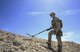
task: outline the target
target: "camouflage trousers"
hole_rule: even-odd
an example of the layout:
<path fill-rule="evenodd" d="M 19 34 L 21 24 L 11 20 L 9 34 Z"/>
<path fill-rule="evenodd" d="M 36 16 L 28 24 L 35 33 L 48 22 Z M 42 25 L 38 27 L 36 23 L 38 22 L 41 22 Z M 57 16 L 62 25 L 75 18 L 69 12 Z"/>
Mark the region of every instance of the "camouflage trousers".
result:
<path fill-rule="evenodd" d="M 54 30 L 51 30 L 48 34 L 48 45 L 52 45 L 51 44 L 52 35 L 55 34 L 56 36 L 56 38 L 58 42 L 58 52 L 62 52 L 62 40 L 61 42 L 62 31 L 60 29 L 59 32 L 56 33 Z"/>

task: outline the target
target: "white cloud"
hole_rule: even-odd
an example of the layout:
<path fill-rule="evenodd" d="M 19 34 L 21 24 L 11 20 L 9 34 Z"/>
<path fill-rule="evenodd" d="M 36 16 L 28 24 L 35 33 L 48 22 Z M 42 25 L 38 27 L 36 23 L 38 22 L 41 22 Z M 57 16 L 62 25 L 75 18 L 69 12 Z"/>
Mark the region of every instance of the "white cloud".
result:
<path fill-rule="evenodd" d="M 63 35 L 62 40 L 65 41 L 71 41 L 73 39 L 74 33 L 75 32 L 64 32 Z"/>
<path fill-rule="evenodd" d="M 64 32 L 62 37 L 62 41 L 73 41 L 74 36 L 73 38 L 74 35 L 74 32 Z M 55 36 L 53 36 L 53 40 L 57 41 Z"/>
<path fill-rule="evenodd" d="M 64 11 L 60 14 L 65 15 L 71 15 L 73 13 L 69 10 L 65 10 L 67 11 Z"/>
<path fill-rule="evenodd" d="M 75 33 L 76 32 L 64 32 L 62 37 L 62 41 L 72 41 L 80 44 L 80 35 Z M 53 35 L 53 36 L 52 40 L 55 41 L 57 41 L 56 36 Z"/>
<path fill-rule="evenodd" d="M 65 41 L 72 41 L 80 43 L 80 39 L 79 41 L 80 36 L 80 35 L 79 35 L 74 32 L 64 32 L 63 35 L 62 40 Z"/>
<path fill-rule="evenodd" d="M 62 15 L 70 15 L 79 14 L 80 13 L 80 9 L 71 9 L 73 10 L 69 9 L 71 10 L 66 10 L 62 12 L 59 13 Z"/>
<path fill-rule="evenodd" d="M 44 14 L 44 12 L 29 12 L 30 15 L 39 15 Z"/>
<path fill-rule="evenodd" d="M 64 11 L 58 12 L 58 10 L 55 10 L 53 11 L 51 10 L 51 11 L 33 11 L 33 12 L 29 12 L 27 14 L 29 14 L 29 15 L 43 15 L 44 14 L 44 15 L 49 15 L 50 12 L 54 12 L 57 13 L 58 15 L 62 15 L 62 16 L 65 15 L 65 16 L 68 16 L 68 15 L 75 15 L 75 14 L 79 14 L 80 13 L 80 9 L 70 9 L 70 10 L 63 10 Z M 25 14 L 26 14 L 26 13 Z"/>

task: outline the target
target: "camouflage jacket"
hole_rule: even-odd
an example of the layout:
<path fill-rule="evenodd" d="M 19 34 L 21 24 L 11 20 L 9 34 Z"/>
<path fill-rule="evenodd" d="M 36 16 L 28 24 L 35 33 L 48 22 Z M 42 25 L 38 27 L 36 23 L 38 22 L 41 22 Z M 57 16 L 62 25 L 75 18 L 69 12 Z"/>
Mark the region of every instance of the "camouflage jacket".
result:
<path fill-rule="evenodd" d="M 53 29 L 56 28 L 62 28 L 63 25 L 61 20 L 59 18 L 55 17 L 51 22 L 51 23 Z"/>

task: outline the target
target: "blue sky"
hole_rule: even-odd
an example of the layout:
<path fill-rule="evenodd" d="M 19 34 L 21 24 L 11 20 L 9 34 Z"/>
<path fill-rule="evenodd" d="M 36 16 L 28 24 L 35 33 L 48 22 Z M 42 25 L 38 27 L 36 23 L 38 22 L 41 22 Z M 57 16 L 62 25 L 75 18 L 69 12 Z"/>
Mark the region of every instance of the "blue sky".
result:
<path fill-rule="evenodd" d="M 80 5 L 79 7 L 80 3 L 80 0 L 0 0 L 0 29 L 1 29 L 12 32 L 17 34 L 26 35 L 26 33 L 35 34 L 41 31 L 50 27 L 51 26 L 50 21 L 51 21 L 51 17 L 49 15 L 50 12 L 55 12 L 57 17 L 60 17 L 58 18 L 62 19 L 63 23 L 63 29 L 62 27 L 63 33 L 63 35 L 62 40 L 65 41 L 73 41 L 79 43 L 80 43 L 80 39 L 79 41 L 80 35 L 80 30 L 79 26 L 80 28 L 80 22 L 79 24 L 80 20 Z M 49 32 L 45 32 L 37 36 L 38 37 L 47 39 L 47 35 L 48 37 L 47 33 Z M 56 40 L 55 36 L 53 34 L 53 40 Z"/>

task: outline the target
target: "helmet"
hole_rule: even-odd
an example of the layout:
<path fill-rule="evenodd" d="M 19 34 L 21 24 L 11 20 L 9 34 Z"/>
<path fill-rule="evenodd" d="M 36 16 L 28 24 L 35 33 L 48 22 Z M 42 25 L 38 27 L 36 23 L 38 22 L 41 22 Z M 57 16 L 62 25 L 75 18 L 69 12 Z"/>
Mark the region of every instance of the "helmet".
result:
<path fill-rule="evenodd" d="M 55 15 L 55 13 L 53 12 L 51 12 L 50 15 L 51 16 Z"/>

